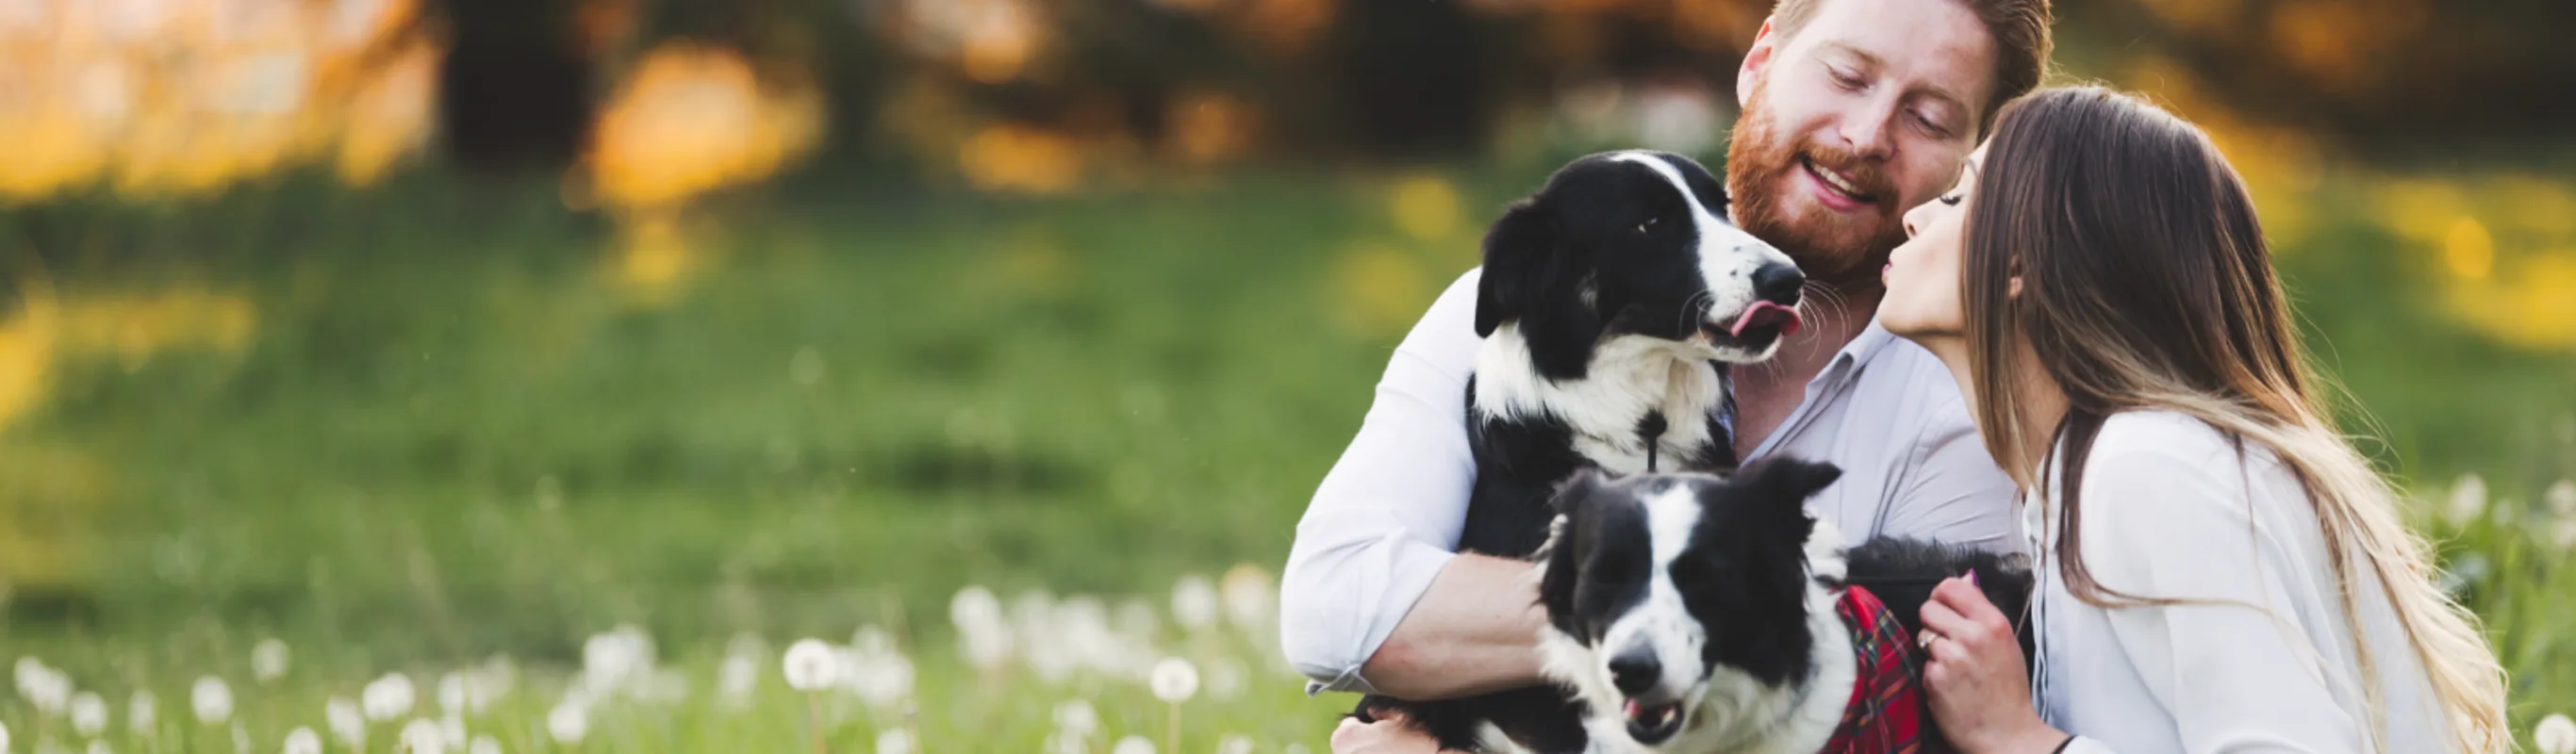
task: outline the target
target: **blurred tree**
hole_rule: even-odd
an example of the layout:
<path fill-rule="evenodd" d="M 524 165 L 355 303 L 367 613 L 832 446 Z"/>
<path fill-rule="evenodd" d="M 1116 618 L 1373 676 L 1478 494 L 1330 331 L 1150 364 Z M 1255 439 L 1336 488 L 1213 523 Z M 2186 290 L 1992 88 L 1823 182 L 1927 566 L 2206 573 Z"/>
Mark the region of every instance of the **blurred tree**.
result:
<path fill-rule="evenodd" d="M 439 109 L 446 152 L 459 163 L 482 169 L 561 171 L 577 159 L 596 104 L 592 56 L 585 55 L 578 3 L 542 0 L 437 0 L 433 7 L 450 29 L 451 41 L 440 69 Z"/>

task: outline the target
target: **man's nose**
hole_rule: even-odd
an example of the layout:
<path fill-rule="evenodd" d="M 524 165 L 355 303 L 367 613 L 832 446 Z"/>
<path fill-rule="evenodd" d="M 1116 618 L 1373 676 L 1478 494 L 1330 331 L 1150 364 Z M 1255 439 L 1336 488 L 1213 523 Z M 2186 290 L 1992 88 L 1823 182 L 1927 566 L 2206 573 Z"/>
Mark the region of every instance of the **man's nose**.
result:
<path fill-rule="evenodd" d="M 1869 103 L 1842 119 L 1839 132 L 1849 150 L 1864 158 L 1882 159 L 1888 156 L 1892 148 L 1888 125 L 1893 122 L 1897 109 L 1895 101 Z"/>

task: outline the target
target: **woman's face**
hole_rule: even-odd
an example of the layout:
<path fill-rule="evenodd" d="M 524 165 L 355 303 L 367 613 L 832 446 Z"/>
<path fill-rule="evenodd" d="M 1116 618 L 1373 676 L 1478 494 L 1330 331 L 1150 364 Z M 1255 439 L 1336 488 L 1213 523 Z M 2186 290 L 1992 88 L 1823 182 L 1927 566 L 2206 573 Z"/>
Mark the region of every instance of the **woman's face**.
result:
<path fill-rule="evenodd" d="M 1971 154 L 1953 190 L 1908 211 L 1902 220 L 1909 239 L 1895 249 L 1882 277 L 1887 289 L 1878 312 L 1880 323 L 1893 334 L 1919 341 L 1962 337 L 1965 328 L 1962 307 L 1962 224 L 1974 197 L 1976 175 L 1988 152 L 1982 145 Z"/>

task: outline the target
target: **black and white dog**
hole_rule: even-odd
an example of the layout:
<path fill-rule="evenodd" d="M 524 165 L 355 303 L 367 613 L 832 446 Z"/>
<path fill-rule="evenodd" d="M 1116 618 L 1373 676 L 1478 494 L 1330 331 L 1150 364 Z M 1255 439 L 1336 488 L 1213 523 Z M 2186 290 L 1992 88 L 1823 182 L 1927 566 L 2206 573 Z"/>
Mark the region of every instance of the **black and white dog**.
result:
<path fill-rule="evenodd" d="M 1540 640 L 1547 676 L 1575 690 L 1583 705 L 1590 751 L 1721 752 L 1752 754 L 1814 754 L 1841 727 L 1860 672 L 1852 630 L 1836 609 L 1845 587 L 1858 582 L 1892 594 L 1887 609 L 1910 629 L 1932 583 L 1973 570 L 1986 597 L 2009 615 L 2021 614 L 2031 581 L 2023 558 L 1899 538 L 1876 538 L 1847 550 L 1838 531 L 1806 512 L 1805 501 L 1841 475 L 1831 464 L 1764 458 L 1726 477 L 1695 473 L 1646 475 L 1614 480 L 1581 471 L 1560 491 L 1549 542 L 1539 554 L 1540 601 L 1550 621 Z M 1947 751 L 1923 714 L 1926 751 Z"/>
<path fill-rule="evenodd" d="M 1620 751 L 1639 747 L 1680 752 L 1731 750 L 1737 742 L 1802 740 L 1811 716 L 1830 732 L 1840 716 L 1854 659 L 1830 598 L 1817 604 L 1813 592 L 1844 577 L 1840 543 L 1812 537 L 1802 503 L 1837 474 L 1828 467 L 1774 464 L 1732 481 L 1709 475 L 1737 465 L 1726 423 L 1726 365 L 1766 360 L 1798 326 L 1802 275 L 1784 254 L 1728 222 L 1723 188 L 1704 168 L 1678 155 L 1631 150 L 1587 156 L 1560 169 L 1538 192 L 1508 208 L 1487 234 L 1475 326 L 1484 343 L 1465 398 L 1477 478 L 1457 549 L 1543 561 L 1542 599 L 1554 627 L 1546 638 L 1549 671 L 1561 684 L 1421 703 L 1374 695 L 1361 701 L 1360 718 L 1398 711 L 1450 750 L 1551 752 Z M 1899 572 L 1930 572 L 1955 566 L 1942 548 L 1890 546 L 1884 565 Z M 1600 477 L 1703 471 L 1658 482 L 1604 482 Z M 1638 485 L 1669 484 L 1687 479 L 1693 490 L 1645 495 Z M 1592 504 L 1607 491 L 1632 493 L 1636 504 Z M 1702 497 L 1741 498 L 1768 505 L 1701 505 Z"/>
<path fill-rule="evenodd" d="M 1755 362 L 1770 357 L 1784 336 L 1796 332 L 1803 276 L 1785 254 L 1731 224 L 1722 185 L 1697 163 L 1677 155 L 1643 150 L 1587 155 L 1558 170 L 1537 193 L 1510 206 L 1486 235 L 1475 327 L 1484 344 L 1466 394 L 1470 442 L 1478 471 L 1458 549 L 1511 557 L 1531 557 L 1548 535 L 1552 494 L 1578 470 L 1597 469 L 1616 475 L 1675 470 L 1720 471 L 1735 466 L 1731 436 L 1720 418 L 1728 393 L 1722 364 Z M 1579 751 L 1586 747 L 1576 702 L 1557 688 L 1537 687 L 1453 700 L 1409 702 L 1374 695 L 1361 701 L 1359 716 L 1399 710 L 1449 748 Z"/>

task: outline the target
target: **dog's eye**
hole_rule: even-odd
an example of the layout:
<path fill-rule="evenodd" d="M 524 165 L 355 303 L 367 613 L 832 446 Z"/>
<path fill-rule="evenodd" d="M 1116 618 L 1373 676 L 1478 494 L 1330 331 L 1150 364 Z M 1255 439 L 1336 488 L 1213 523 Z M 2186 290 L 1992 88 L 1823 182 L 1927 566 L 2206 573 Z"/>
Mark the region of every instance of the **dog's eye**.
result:
<path fill-rule="evenodd" d="M 1654 226 L 1659 222 L 1659 218 L 1650 216 L 1638 224 L 1635 229 L 1638 233 L 1643 234 L 1650 232 L 1650 228 Z"/>

